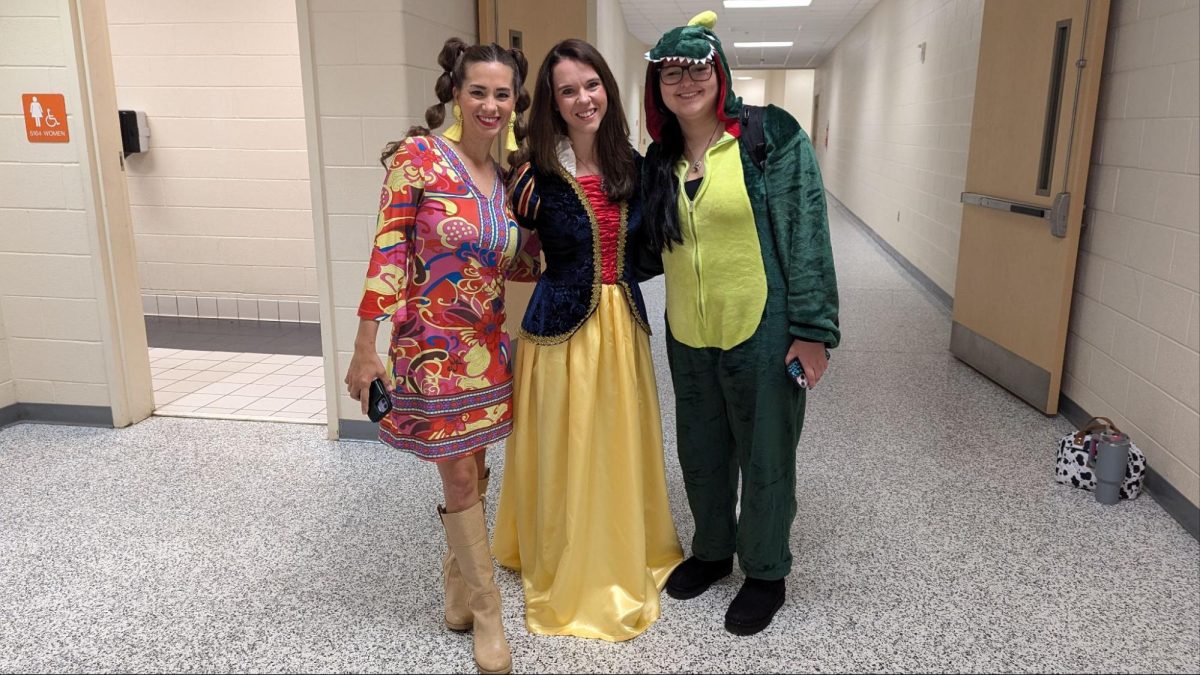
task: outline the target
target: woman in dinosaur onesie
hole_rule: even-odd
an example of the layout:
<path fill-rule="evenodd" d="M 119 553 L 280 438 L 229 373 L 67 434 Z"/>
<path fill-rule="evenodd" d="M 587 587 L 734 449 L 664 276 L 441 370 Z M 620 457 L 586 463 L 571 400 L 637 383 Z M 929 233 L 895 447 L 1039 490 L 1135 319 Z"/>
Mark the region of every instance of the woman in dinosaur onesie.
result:
<path fill-rule="evenodd" d="M 810 388 L 818 383 L 827 365 L 828 351 L 839 343 L 837 291 L 822 182 L 810 140 L 791 115 L 775 106 L 745 110 L 733 91 L 727 61 L 715 32 L 716 14 L 706 11 L 684 26 L 668 31 L 647 55 L 646 121 L 654 141 L 644 163 L 649 252 L 644 270 L 664 270 L 667 294 L 667 348 L 676 400 L 679 457 L 695 527 L 692 554 L 669 578 L 666 591 L 678 600 L 694 597 L 731 572 L 735 552 L 746 580 L 725 615 L 726 630 L 746 636 L 765 629 L 785 600 L 785 581 L 792 563 L 788 535 L 797 511 L 795 493 L 796 451 L 803 423 L 806 391 L 788 373 L 787 364 L 798 358 Z M 735 510 L 741 473 L 740 514 Z"/>

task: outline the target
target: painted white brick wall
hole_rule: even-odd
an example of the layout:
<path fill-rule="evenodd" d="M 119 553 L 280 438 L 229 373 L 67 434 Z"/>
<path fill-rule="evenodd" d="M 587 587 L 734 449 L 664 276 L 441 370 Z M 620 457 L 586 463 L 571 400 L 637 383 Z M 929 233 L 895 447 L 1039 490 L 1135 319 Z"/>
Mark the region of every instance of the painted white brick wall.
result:
<path fill-rule="evenodd" d="M 836 47 L 817 71 L 815 89 L 822 102 L 816 129 L 809 130 L 820 160 L 826 188 L 944 290 L 953 296 L 961 218 L 959 198 L 964 186 L 982 16 L 982 0 L 913 0 L 879 3 Z M 920 63 L 920 43 L 927 43 L 925 63 Z"/>
<path fill-rule="evenodd" d="M 7 140 L 0 144 L 0 317 L 0 407 L 15 402 L 108 406 L 109 398 L 95 282 L 95 266 L 84 196 L 86 166 L 80 164 L 82 136 L 75 58 L 66 3 L 55 0 L 30 0 L 18 3 L 0 2 L 0 135 Z M 60 144 L 30 143 L 25 140 L 21 93 L 64 93 L 72 141 Z"/>
<path fill-rule="evenodd" d="M 336 379 L 339 383 L 349 364 L 359 321 L 356 314 L 372 242 L 384 170 L 378 161 L 385 143 L 401 138 L 411 125 L 424 123 L 424 110 L 436 100 L 432 87 L 441 71 L 435 60 L 446 38 L 456 35 L 471 43 L 476 39 L 475 1 L 469 0 L 354 0 L 308 0 L 308 10 L 321 163 L 319 168 L 323 192 L 324 212 L 315 216 L 328 242 L 329 272 Z M 338 388 L 337 418 L 361 420 L 360 405 Z M 384 352 L 390 335 L 386 325 L 379 332 L 379 350 Z"/>
<path fill-rule="evenodd" d="M 1110 416 L 1147 454 L 1151 465 L 1194 503 L 1200 504 L 1200 229 L 1200 104 L 1200 2 L 1175 0 L 1113 0 L 1087 202 L 1068 345 L 1064 392 L 1092 414 Z"/>
<path fill-rule="evenodd" d="M 258 312 L 259 303 L 285 303 L 315 320 L 317 287 L 295 0 L 191 2 L 187 0 L 107 0 L 114 70 L 121 108 L 145 111 L 151 128 L 150 152 L 130 156 L 126 162 L 145 311 L 150 314 L 205 316 L 197 308 L 223 300 L 241 308 L 233 317 L 256 319 L 280 316 L 278 312 Z"/>

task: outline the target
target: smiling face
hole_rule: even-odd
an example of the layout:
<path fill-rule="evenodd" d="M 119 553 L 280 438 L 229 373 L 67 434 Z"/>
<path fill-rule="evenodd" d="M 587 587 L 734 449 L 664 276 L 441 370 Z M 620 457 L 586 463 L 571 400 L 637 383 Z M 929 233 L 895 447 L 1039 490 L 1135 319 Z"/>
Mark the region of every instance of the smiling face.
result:
<path fill-rule="evenodd" d="M 512 68 L 500 62 L 478 62 L 467 67 L 461 88 L 455 91 L 454 98 L 463 112 L 463 139 L 493 140 L 507 124 L 515 108 L 514 75 Z"/>
<path fill-rule="evenodd" d="M 567 126 L 568 135 L 574 138 L 580 135 L 592 136 L 596 134 L 607 111 L 608 97 L 601 77 L 590 65 L 571 59 L 563 59 L 553 68 L 552 79 L 555 107 Z"/>
<path fill-rule="evenodd" d="M 713 64 L 690 64 L 685 61 L 666 60 L 659 67 L 659 85 L 662 100 L 666 108 L 682 120 L 699 121 L 716 118 L 716 104 L 722 81 L 717 75 Z"/>

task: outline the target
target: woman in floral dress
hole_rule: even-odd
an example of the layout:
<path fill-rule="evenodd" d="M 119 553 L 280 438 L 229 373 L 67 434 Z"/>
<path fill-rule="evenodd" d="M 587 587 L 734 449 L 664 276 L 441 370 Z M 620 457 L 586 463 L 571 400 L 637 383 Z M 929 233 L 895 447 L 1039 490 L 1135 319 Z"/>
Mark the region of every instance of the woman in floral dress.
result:
<path fill-rule="evenodd" d="M 439 507 L 450 549 L 444 562 L 446 581 L 446 625 L 453 630 L 474 629 L 475 660 L 482 673 L 509 673 L 511 658 L 504 635 L 480 495 L 486 446 L 509 435 L 512 415 L 512 365 L 503 301 L 505 277 L 534 278 L 537 269 L 531 252 L 522 253 L 520 233 L 508 204 L 499 168 L 490 156 L 493 141 L 507 128 L 510 144 L 518 141 L 517 114 L 529 105 L 521 84 L 528 66 L 520 52 L 491 45 L 469 47 L 454 37 L 444 45 L 439 61 L 445 71 L 435 86 L 439 101 L 425 113 L 430 128 L 442 125 L 445 103 L 452 102 L 456 123 L 439 137 L 416 127 L 405 140 L 389 145 L 382 158 L 387 168 L 375 238 L 358 315 L 361 319 L 354 354 L 346 379 L 350 396 L 366 405 L 370 382 L 378 376 L 386 382 L 393 408 L 380 424 L 380 440 L 391 446 L 437 464 L 444 488 L 445 507 Z M 387 320 L 393 327 L 386 370 L 375 352 L 378 325 Z"/>

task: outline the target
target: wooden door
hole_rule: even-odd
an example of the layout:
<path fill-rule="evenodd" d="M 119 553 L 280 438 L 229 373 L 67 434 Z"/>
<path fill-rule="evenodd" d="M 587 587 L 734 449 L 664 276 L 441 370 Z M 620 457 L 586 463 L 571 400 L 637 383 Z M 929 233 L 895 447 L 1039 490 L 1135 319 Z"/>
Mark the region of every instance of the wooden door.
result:
<path fill-rule="evenodd" d="M 1109 10 L 1109 0 L 987 0 L 984 11 L 965 190 L 954 304 L 951 350 L 956 356 L 1048 415 L 1057 412 L 1065 347 Z"/>

